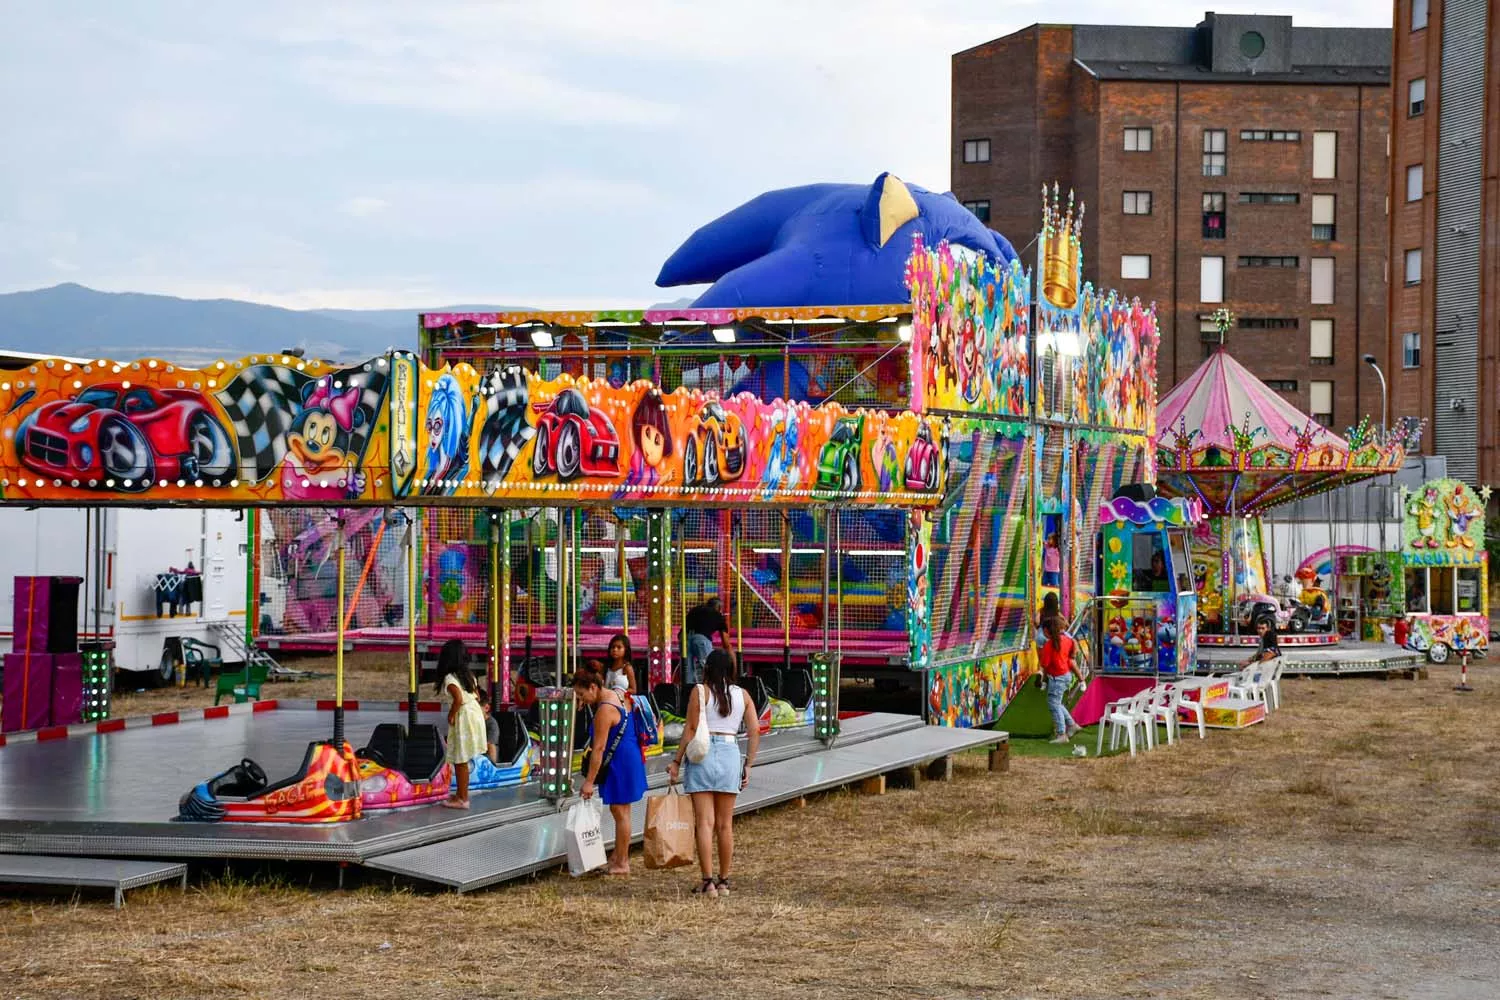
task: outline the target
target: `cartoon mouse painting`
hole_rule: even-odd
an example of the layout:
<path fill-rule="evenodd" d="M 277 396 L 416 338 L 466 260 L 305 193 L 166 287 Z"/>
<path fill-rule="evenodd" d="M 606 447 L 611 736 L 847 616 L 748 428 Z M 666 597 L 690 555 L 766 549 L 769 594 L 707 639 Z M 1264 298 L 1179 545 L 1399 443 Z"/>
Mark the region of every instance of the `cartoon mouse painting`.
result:
<path fill-rule="evenodd" d="M 350 499 L 363 494 L 367 477 L 358 467 L 359 459 L 350 449 L 351 435 L 365 420 L 359 406 L 360 392 L 358 387 L 338 388 L 326 377 L 309 384 L 301 409 L 286 437 L 287 452 L 281 468 L 282 496 L 290 500 L 327 501 Z"/>

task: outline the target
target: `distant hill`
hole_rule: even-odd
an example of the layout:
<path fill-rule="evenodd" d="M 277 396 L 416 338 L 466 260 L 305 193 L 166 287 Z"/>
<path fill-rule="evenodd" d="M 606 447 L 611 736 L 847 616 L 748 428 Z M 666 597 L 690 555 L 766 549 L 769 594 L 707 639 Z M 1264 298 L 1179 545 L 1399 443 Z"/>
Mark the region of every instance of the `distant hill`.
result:
<path fill-rule="evenodd" d="M 127 358 L 156 355 L 191 364 L 220 358 L 302 347 L 308 356 L 340 361 L 362 360 L 393 347 L 415 347 L 418 311 L 501 311 L 525 309 L 520 306 L 464 305 L 405 310 L 294 310 L 235 300 L 191 300 L 162 295 L 102 292 L 70 283 L 39 290 L 0 294 L 0 348 L 73 356 Z"/>

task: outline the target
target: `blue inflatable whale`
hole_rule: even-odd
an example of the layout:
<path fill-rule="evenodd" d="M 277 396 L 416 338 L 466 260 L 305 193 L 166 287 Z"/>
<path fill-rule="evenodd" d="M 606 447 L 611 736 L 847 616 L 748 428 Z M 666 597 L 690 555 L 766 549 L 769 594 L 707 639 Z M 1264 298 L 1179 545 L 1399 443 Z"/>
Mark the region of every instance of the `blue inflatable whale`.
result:
<path fill-rule="evenodd" d="M 935 194 L 884 172 L 871 185 L 817 184 L 766 192 L 697 230 L 664 264 L 655 284 L 662 287 L 714 283 L 692 304 L 696 307 L 797 306 L 904 303 L 910 299 L 903 278 L 914 234 L 920 233 L 929 248 L 944 240 L 988 255 L 1004 265 L 1017 256 L 1009 241 L 980 222 L 950 194 Z"/>

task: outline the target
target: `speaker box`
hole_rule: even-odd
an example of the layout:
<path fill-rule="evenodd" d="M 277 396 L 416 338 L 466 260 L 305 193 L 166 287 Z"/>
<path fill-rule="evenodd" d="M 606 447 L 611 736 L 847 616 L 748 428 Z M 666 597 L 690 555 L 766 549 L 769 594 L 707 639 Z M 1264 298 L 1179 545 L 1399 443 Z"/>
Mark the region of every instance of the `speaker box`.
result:
<path fill-rule="evenodd" d="M 19 576 L 15 578 L 14 601 L 14 651 L 22 654 L 73 653 L 78 652 L 77 631 L 79 588 L 83 580 L 79 577 L 47 576 Z"/>
<path fill-rule="evenodd" d="M 1133 483 L 1120 485 L 1116 490 L 1114 495 L 1114 499 L 1125 498 L 1144 504 L 1156 498 L 1156 491 L 1153 485 L 1148 483 Z"/>

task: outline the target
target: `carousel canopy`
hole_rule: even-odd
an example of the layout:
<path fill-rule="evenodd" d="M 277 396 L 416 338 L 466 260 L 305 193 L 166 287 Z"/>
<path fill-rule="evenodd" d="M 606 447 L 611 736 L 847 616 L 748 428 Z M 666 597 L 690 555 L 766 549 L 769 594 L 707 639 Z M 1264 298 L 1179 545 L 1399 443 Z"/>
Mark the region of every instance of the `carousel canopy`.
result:
<path fill-rule="evenodd" d="M 1158 408 L 1158 486 L 1166 493 L 1200 498 L 1210 515 L 1240 514 L 1249 516 L 1290 501 L 1400 469 L 1412 428 L 1404 424 L 1400 434 L 1381 434 L 1365 419 L 1341 438 L 1289 404 L 1221 348 L 1161 401 Z"/>

